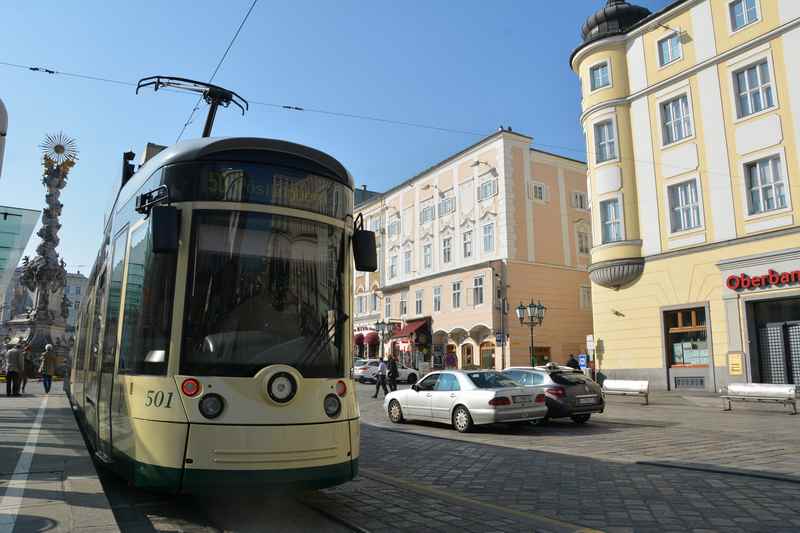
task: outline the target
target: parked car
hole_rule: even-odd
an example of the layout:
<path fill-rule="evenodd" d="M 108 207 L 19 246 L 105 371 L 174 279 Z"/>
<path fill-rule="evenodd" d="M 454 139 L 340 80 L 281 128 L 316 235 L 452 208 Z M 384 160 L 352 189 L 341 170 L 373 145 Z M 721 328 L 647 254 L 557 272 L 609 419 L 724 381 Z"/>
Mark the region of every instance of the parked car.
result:
<path fill-rule="evenodd" d="M 459 432 L 467 432 L 475 425 L 499 423 L 526 423 L 545 418 L 547 411 L 544 393 L 535 394 L 528 388 L 523 387 L 500 372 L 448 370 L 430 373 L 409 389 L 393 391 L 384 398 L 384 408 L 392 422 L 397 423 L 412 419 L 425 420 L 450 424 Z"/>
<path fill-rule="evenodd" d="M 601 386 L 578 370 L 553 363 L 547 365 L 534 367 L 513 367 L 505 369 L 503 373 L 512 379 L 527 387 L 532 387 L 545 394 L 548 411 L 546 419 L 565 418 L 570 418 L 576 423 L 581 424 L 587 422 L 590 418 L 592 413 L 603 413 L 605 406 L 605 402 Z"/>
<path fill-rule="evenodd" d="M 372 383 L 376 382 L 375 376 L 378 370 L 379 360 L 375 359 L 369 360 L 355 360 L 353 371 L 353 378 L 362 383 Z M 399 376 L 397 377 L 398 382 L 404 382 L 410 384 L 416 383 L 418 376 L 417 370 L 405 366 L 399 362 L 397 363 Z M 363 361 L 359 366 L 358 361 Z"/>

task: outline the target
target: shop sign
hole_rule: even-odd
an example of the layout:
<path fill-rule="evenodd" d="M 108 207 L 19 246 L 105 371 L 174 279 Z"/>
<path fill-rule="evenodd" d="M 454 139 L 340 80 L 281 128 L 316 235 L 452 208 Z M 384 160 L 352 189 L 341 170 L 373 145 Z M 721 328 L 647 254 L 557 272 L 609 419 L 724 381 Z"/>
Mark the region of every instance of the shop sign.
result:
<path fill-rule="evenodd" d="M 732 275 L 727 278 L 726 285 L 730 290 L 739 291 L 749 289 L 767 288 L 773 286 L 779 286 L 800 283 L 800 270 L 780 273 L 770 269 L 767 274 L 758 276 L 749 276 L 743 273 L 738 275 Z"/>
<path fill-rule="evenodd" d="M 728 369 L 729 375 L 735 376 L 739 376 L 743 375 L 743 370 L 742 353 L 730 353 L 728 356 Z"/>

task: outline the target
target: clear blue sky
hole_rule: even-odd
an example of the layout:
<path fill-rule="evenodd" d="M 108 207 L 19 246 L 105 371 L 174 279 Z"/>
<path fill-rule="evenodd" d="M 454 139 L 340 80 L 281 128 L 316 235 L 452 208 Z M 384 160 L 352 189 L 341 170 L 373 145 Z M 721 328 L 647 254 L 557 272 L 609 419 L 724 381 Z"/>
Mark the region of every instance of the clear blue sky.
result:
<path fill-rule="evenodd" d="M 568 67 L 568 56 L 579 41 L 580 26 L 605 0 L 539 0 L 395 2 L 389 1 L 260 0 L 214 82 L 253 100 L 369 115 L 488 133 L 502 124 L 533 136 L 536 147 L 585 160 L 583 137 L 578 122 L 580 96 L 577 79 Z M 104 213 L 120 179 L 121 154 L 132 148 L 138 155 L 145 143 L 173 144 L 195 101 L 193 96 L 164 93 L 135 95 L 131 87 L 36 73 L 0 66 L 0 95 L 9 110 L 10 122 L 3 175 L 0 179 L 0 204 L 40 209 L 44 202 L 38 145 L 45 134 L 62 130 L 77 139 L 81 154 L 62 197 L 64 204 L 60 251 L 71 271 L 94 262 Z M 252 0 L 100 2 L 42 2 L 18 2 L 3 11 L 0 39 L 0 61 L 130 81 L 158 73 L 207 80 Z M 476 141 L 480 137 L 253 106 L 245 118 L 230 110 L 220 111 L 214 132 L 215 136 L 258 136 L 285 139 L 317 147 L 339 159 L 354 174 L 357 184 L 381 191 Z M 184 137 L 199 137 L 205 112 L 204 106 Z M 639 4 L 656 11 L 670 2 L 666 0 L 638 0 Z M 34 236 L 26 252 L 33 255 L 38 238 Z"/>

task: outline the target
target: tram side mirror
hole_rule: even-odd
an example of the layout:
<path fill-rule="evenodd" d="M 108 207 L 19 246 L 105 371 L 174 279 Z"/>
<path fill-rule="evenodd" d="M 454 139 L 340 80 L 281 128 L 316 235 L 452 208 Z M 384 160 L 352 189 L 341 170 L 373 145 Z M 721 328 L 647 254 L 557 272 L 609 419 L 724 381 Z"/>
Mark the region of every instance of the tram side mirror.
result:
<path fill-rule="evenodd" d="M 368 272 L 375 272 L 377 269 L 377 263 L 376 240 L 375 233 L 371 231 L 360 229 L 355 229 L 353 235 L 352 241 L 355 267 L 357 271 Z"/>
<path fill-rule="evenodd" d="M 176 253 L 178 249 L 179 225 L 179 213 L 178 209 L 170 206 L 153 206 L 150 215 L 150 225 L 152 249 L 153 253 Z"/>

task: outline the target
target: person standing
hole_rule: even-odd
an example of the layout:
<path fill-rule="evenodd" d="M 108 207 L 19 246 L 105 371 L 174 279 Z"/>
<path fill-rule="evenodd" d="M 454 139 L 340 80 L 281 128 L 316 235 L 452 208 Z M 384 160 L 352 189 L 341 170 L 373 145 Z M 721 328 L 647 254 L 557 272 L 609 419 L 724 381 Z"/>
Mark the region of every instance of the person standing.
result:
<path fill-rule="evenodd" d="M 32 348 L 29 342 L 23 346 L 23 368 L 20 374 L 21 392 L 24 395 L 26 387 L 29 378 L 33 378 L 34 366 Z"/>
<path fill-rule="evenodd" d="M 569 360 L 566 362 L 566 366 L 577 370 L 580 369 L 580 365 L 578 361 L 575 357 L 574 354 L 570 354 Z"/>
<path fill-rule="evenodd" d="M 386 381 L 387 371 L 387 367 L 385 359 L 381 359 L 378 368 L 375 378 L 376 380 L 376 386 L 375 393 L 372 398 L 377 398 L 379 390 L 382 387 L 384 394 L 384 398 L 388 393 Z"/>
<path fill-rule="evenodd" d="M 39 370 L 42 376 L 42 381 L 45 393 L 49 394 L 52 384 L 52 378 L 55 373 L 56 363 L 56 356 L 53 350 L 52 344 L 47 344 L 41 358 L 41 362 Z"/>
<path fill-rule="evenodd" d="M 388 376 L 389 388 L 392 392 L 397 390 L 397 379 L 399 374 L 396 357 L 393 353 L 389 358 L 388 369 Z"/>
<path fill-rule="evenodd" d="M 20 396 L 20 374 L 24 368 L 24 357 L 22 352 L 16 346 L 12 346 L 6 353 L 6 396 Z"/>

